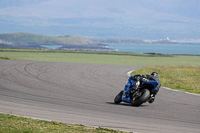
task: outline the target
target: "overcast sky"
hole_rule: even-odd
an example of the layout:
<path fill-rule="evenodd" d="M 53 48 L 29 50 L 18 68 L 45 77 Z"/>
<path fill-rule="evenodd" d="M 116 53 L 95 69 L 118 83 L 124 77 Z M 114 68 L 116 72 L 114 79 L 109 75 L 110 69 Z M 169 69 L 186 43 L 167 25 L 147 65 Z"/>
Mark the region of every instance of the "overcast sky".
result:
<path fill-rule="evenodd" d="M 196 36 L 197 39 L 200 29 L 200 0 L 0 0 L 0 23 L 1 33 L 10 32 L 34 32 L 48 34 L 69 34 L 86 35 L 82 33 L 87 33 L 92 32 L 87 36 L 103 34 L 111 35 L 111 28 L 113 33 L 113 35 L 118 32 L 119 36 L 125 35 L 136 36 L 143 36 L 149 32 L 145 37 L 162 35 L 164 37 L 169 35 L 187 37 L 188 37 L 190 33 L 190 37 Z M 98 28 L 101 28 L 101 33 L 97 33 Z M 34 31 L 37 27 L 40 30 Z M 60 31 L 56 31 L 59 27 Z M 80 30 L 80 25 L 83 29 Z M 134 31 L 135 33 L 131 35 Z"/>
<path fill-rule="evenodd" d="M 196 19 L 200 19 L 200 0 L 29 0 L 0 0 L 0 15 L 17 16 L 30 16 L 55 18 L 66 18 L 89 17 L 108 17 L 121 18 L 119 17 L 125 18 L 137 16 L 160 15 L 160 14 L 165 15 L 171 16 L 173 15 L 181 17 L 186 17 Z"/>

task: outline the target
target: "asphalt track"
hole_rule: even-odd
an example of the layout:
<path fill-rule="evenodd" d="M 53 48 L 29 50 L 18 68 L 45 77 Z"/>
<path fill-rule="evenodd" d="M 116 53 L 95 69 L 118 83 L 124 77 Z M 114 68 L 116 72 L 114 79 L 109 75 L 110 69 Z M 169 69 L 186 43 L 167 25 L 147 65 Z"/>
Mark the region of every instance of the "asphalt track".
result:
<path fill-rule="evenodd" d="M 128 78 L 126 73 L 131 70 L 137 69 L 139 67 L 131 66 L 86 64 L 72 63 L 59 63 L 45 62 L 23 61 L 18 61 L 0 60 L 0 112 L 16 114 L 17 115 L 56 121 L 75 124 L 81 124 L 96 127 L 105 127 L 127 131 L 130 131 L 142 133 L 159 133 L 163 132 L 172 133 L 172 132 L 179 133 L 200 133 L 200 96 L 192 95 L 181 92 L 177 92 L 161 88 L 153 104 L 146 103 L 139 107 L 134 107 L 124 103 L 117 105 L 113 103 L 113 99 L 124 86 Z"/>

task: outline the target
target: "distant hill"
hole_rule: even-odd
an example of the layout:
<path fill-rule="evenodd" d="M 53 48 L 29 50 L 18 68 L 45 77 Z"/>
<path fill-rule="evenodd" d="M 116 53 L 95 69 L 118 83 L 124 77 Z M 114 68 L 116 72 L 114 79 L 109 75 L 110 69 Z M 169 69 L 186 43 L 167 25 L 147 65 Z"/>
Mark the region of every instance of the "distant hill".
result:
<path fill-rule="evenodd" d="M 0 47 L 22 48 L 45 48 L 45 46 L 54 46 L 59 45 L 61 49 L 106 49 L 104 48 L 108 45 L 101 44 L 86 38 L 73 36 L 59 36 L 53 37 L 55 36 L 49 36 L 37 34 L 23 33 L 10 33 L 8 34 L 0 34 Z"/>

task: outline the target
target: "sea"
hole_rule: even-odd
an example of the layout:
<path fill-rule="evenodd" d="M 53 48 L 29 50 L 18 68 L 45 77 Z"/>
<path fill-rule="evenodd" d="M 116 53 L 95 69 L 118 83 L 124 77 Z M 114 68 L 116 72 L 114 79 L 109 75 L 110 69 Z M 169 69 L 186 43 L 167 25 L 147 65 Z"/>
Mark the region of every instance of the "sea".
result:
<path fill-rule="evenodd" d="M 187 45 L 184 41 L 183 43 L 175 44 L 130 44 L 112 43 L 106 44 L 110 47 L 107 47 L 113 50 L 95 50 L 98 51 L 109 51 L 124 52 L 141 53 L 153 53 L 170 54 L 179 54 L 196 55 L 200 55 L 200 42 L 191 42 L 188 44 Z M 60 45 L 56 45 L 52 46 L 46 45 L 41 45 L 44 47 L 50 49 L 57 49 L 63 46 Z"/>
<path fill-rule="evenodd" d="M 112 44 L 106 44 L 111 48 L 118 52 L 124 52 L 141 53 L 154 53 L 171 54 L 179 54 L 196 55 L 200 55 L 200 43 L 193 42 L 188 44 L 183 43 L 175 44 L 118 44 L 120 43 Z"/>

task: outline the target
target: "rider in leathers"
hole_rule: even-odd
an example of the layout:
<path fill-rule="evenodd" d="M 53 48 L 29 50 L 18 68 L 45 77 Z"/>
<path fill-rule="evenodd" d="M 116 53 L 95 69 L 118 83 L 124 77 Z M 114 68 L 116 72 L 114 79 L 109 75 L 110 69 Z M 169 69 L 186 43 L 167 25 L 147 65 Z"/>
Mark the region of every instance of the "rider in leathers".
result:
<path fill-rule="evenodd" d="M 148 80 L 152 80 L 157 82 L 158 84 L 156 88 L 152 90 L 151 90 L 150 94 L 151 92 L 151 97 L 149 101 L 149 103 L 153 103 L 155 99 L 155 95 L 158 93 L 159 89 L 161 86 L 160 79 L 159 81 L 158 74 L 156 72 L 152 72 L 154 73 L 151 73 L 151 75 L 143 75 L 146 76 Z"/>

